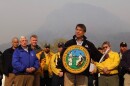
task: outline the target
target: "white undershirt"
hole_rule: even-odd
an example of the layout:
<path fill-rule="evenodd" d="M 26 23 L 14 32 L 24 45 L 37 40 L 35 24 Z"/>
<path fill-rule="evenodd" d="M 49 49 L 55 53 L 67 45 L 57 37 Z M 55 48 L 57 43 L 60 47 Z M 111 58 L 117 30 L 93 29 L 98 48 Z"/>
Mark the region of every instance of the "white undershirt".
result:
<path fill-rule="evenodd" d="M 28 47 L 26 48 L 21 47 L 27 52 L 28 52 Z"/>
<path fill-rule="evenodd" d="M 83 43 L 83 41 L 76 41 L 77 45 L 82 45 Z"/>

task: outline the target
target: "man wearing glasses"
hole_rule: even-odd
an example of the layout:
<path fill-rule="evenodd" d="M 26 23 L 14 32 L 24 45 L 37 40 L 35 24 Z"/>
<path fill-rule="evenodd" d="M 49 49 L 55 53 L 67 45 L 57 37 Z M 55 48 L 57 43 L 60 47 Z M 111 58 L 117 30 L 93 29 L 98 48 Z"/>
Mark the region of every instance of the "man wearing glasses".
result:
<path fill-rule="evenodd" d="M 97 67 L 101 75 L 100 74 L 99 81 L 99 86 L 119 86 L 118 70 L 118 66 L 120 61 L 119 54 L 118 53 L 111 50 L 111 47 L 110 42 L 106 41 L 102 44 L 103 51 L 106 52 L 106 50 L 108 50 L 109 48 L 109 50 L 104 59 L 103 62 L 100 63 L 96 62 L 95 63 L 95 64 Z"/>

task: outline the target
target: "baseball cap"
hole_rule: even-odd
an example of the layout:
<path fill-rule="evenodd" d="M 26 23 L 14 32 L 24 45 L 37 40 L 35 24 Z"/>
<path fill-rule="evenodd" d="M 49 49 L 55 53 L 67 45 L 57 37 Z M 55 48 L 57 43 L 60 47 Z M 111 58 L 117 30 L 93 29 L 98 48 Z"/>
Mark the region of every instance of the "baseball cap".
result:
<path fill-rule="evenodd" d="M 50 44 L 47 43 L 43 46 L 46 48 L 50 48 Z"/>
<path fill-rule="evenodd" d="M 127 43 L 125 42 L 121 42 L 120 45 L 120 47 L 127 47 Z"/>
<path fill-rule="evenodd" d="M 63 42 L 59 42 L 58 45 L 58 47 L 64 47 L 64 43 Z"/>

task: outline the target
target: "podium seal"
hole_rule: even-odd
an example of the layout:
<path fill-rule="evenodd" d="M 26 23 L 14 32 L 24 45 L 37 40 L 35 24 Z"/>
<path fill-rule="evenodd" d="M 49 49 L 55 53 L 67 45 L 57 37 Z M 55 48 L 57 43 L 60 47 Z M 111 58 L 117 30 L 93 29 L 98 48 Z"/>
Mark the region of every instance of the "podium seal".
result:
<path fill-rule="evenodd" d="M 88 66 L 90 62 L 90 57 L 89 53 L 86 48 L 82 47 L 84 46 L 77 45 L 73 45 L 69 47 L 68 47 L 65 51 L 62 58 L 63 64 L 63 65 L 67 71 L 71 73 L 76 74 L 80 73 L 87 69 Z"/>

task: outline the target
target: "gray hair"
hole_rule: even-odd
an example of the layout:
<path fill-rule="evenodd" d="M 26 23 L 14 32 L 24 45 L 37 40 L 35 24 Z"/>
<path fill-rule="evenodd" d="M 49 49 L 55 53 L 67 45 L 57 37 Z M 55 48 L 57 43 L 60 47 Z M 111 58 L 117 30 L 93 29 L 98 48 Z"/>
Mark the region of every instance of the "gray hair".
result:
<path fill-rule="evenodd" d="M 28 39 L 24 36 L 21 36 L 20 38 L 20 42 L 22 39 Z"/>

